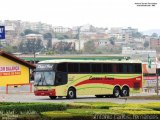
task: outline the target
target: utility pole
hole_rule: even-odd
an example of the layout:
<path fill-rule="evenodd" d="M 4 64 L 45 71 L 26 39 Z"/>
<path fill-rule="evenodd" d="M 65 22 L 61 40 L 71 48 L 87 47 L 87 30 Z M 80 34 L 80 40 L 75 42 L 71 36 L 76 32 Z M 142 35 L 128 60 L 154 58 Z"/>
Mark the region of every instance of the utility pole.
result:
<path fill-rule="evenodd" d="M 158 67 L 159 69 L 158 62 L 158 58 L 156 56 L 156 72 L 157 82 L 156 86 L 157 92 L 157 97 L 159 94 L 159 76 Z M 158 47 L 160 44 L 160 42 L 158 38 Z"/>
<path fill-rule="evenodd" d="M 156 75 L 157 81 L 156 85 L 157 93 L 157 97 L 159 94 L 159 81 L 158 76 L 159 78 L 158 67 L 158 62 L 157 64 L 158 61 L 156 56 Z"/>
<path fill-rule="evenodd" d="M 80 39 L 80 30 L 82 26 L 79 26 L 78 29 L 78 34 L 77 35 L 79 43 L 79 54 L 81 52 L 80 47 L 81 42 Z"/>
<path fill-rule="evenodd" d="M 33 52 L 34 56 L 34 64 L 36 64 L 36 52 L 35 47 L 36 49 L 36 43 L 35 45 L 36 41 L 36 38 L 34 38 L 34 48 Z"/>
<path fill-rule="evenodd" d="M 156 86 L 157 92 L 157 97 L 159 94 L 159 84 L 158 75 L 157 64 L 156 66 L 156 72 L 157 82 Z"/>

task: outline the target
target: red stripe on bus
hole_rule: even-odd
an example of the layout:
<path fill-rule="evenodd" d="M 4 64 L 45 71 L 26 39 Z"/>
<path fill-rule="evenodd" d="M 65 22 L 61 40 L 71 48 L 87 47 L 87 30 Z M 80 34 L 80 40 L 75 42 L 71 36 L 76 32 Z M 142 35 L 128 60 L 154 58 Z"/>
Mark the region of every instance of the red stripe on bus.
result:
<path fill-rule="evenodd" d="M 138 76 L 140 77 L 132 78 L 124 79 L 110 78 L 98 78 L 88 79 L 79 83 L 78 83 L 74 86 L 78 86 L 86 84 L 98 83 L 102 84 L 117 85 L 117 84 L 121 86 L 126 85 L 127 85 L 131 88 L 133 88 L 135 83 L 138 83 L 140 88 L 142 87 L 142 76 Z"/>

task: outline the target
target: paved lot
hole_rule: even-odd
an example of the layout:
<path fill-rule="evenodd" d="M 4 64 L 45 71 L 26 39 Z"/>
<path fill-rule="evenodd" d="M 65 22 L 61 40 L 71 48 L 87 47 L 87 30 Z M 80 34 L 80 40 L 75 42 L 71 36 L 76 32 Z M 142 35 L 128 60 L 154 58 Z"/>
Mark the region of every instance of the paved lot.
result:
<path fill-rule="evenodd" d="M 156 102 L 160 102 L 160 100 L 145 100 L 137 99 L 139 100 L 133 99 L 117 98 L 97 98 L 93 96 L 81 96 L 76 99 L 74 99 L 70 100 L 65 98 L 66 97 L 62 98 L 58 98 L 54 100 L 52 100 L 47 96 L 36 96 L 32 93 L 25 93 L 13 94 L 9 94 L 1 93 L 0 91 L 0 102 L 47 102 L 60 103 L 64 102 L 62 103 L 78 102 L 112 102 L 121 104 L 126 103 L 141 103 Z M 143 94 L 141 95 L 145 95 L 147 94 Z"/>

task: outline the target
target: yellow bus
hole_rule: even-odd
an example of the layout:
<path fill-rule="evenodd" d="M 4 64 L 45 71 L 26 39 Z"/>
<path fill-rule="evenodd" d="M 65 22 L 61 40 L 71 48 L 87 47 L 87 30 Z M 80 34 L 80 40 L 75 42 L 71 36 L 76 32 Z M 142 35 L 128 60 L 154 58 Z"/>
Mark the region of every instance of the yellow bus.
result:
<path fill-rule="evenodd" d="M 69 99 L 73 99 L 81 95 L 94 95 L 97 97 L 104 97 L 108 95 L 108 94 L 112 94 L 114 97 L 125 96 L 129 96 L 131 92 L 132 93 L 137 93 L 141 92 L 142 88 L 142 81 L 143 77 L 142 70 L 142 64 L 140 61 L 126 60 L 119 61 L 113 60 L 115 61 L 103 60 L 83 60 L 63 59 L 60 59 L 56 60 L 50 60 L 42 61 L 37 64 L 34 76 L 35 78 L 34 85 L 35 89 L 34 90 L 34 94 L 37 96 L 48 96 L 52 99 L 55 99 L 57 97 L 65 97 Z"/>

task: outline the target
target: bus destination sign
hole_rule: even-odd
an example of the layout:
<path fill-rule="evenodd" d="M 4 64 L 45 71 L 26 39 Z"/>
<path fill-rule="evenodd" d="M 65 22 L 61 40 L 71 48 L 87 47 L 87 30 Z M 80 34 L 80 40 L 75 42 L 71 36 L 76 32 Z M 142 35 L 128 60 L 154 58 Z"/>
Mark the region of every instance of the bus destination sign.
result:
<path fill-rule="evenodd" d="M 53 70 L 54 64 L 37 64 L 36 69 L 39 70 Z"/>

